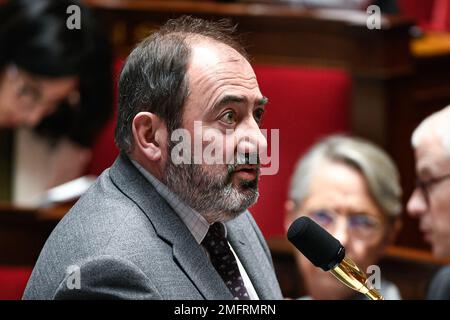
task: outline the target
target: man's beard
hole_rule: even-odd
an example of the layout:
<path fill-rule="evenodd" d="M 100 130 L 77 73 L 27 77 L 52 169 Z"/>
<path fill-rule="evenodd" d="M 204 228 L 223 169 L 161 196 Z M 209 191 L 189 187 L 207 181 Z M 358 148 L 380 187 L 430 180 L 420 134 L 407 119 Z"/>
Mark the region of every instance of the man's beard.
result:
<path fill-rule="evenodd" d="M 182 200 L 193 209 L 202 215 L 209 223 L 218 222 L 225 222 L 235 218 L 249 207 L 255 203 L 259 195 L 258 188 L 258 182 L 260 170 L 259 157 L 257 160 L 257 172 L 255 180 L 245 180 L 239 181 L 237 187 L 232 184 L 233 173 L 240 165 L 248 163 L 248 158 L 237 157 L 233 164 L 215 165 L 187 164 L 179 164 L 175 165 L 169 157 L 163 175 L 163 182 Z M 217 172 L 206 170 L 205 166 L 218 169 Z M 226 172 L 223 171 L 222 167 L 226 167 Z"/>

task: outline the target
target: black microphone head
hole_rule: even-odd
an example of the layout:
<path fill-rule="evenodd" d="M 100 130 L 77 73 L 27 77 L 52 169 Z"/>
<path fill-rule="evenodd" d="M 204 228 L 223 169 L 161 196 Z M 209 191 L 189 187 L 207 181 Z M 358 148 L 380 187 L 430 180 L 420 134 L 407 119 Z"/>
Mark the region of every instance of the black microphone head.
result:
<path fill-rule="evenodd" d="M 341 245 L 339 241 L 319 225 L 308 217 L 302 216 L 294 221 L 289 228 L 287 236 L 290 242 L 317 267 L 321 267 L 324 271 L 328 271 L 333 268 L 342 261 L 345 256 L 345 248 Z"/>

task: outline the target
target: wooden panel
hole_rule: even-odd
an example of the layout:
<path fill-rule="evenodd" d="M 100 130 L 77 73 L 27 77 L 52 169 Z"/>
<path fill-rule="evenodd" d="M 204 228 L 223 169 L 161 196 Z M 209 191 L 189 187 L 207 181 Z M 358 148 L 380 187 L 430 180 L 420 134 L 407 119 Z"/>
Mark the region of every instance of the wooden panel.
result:
<path fill-rule="evenodd" d="M 187 14 L 209 19 L 227 18 L 238 24 L 238 30 L 248 45 L 248 50 L 254 60 L 258 62 L 289 63 L 315 65 L 338 65 L 349 69 L 353 72 L 381 77 L 386 77 L 396 74 L 403 74 L 411 70 L 408 29 L 411 24 L 409 20 L 398 17 L 385 18 L 382 30 L 367 30 L 365 13 L 354 16 L 347 13 L 341 14 L 332 10 L 305 10 L 295 6 L 254 4 L 181 1 L 139 1 L 85 0 L 84 3 L 95 9 L 107 25 L 117 50 L 121 54 L 127 54 L 135 44 L 168 19 Z"/>

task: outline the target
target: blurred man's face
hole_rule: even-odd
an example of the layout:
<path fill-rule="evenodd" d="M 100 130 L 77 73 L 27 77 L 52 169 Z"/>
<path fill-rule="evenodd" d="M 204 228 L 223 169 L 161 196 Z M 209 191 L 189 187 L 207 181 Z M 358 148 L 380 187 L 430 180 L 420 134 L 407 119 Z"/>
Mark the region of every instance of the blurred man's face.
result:
<path fill-rule="evenodd" d="M 225 45 L 206 41 L 193 44 L 191 60 L 188 66 L 188 77 L 189 93 L 183 109 L 183 128 L 189 132 L 191 139 L 192 164 L 174 164 L 169 160 L 166 165 L 163 181 L 194 209 L 201 213 L 209 222 L 229 220 L 245 210 L 256 201 L 258 194 L 259 165 L 258 154 L 266 151 L 267 143 L 259 128 L 266 100 L 261 93 L 253 70 L 248 62 L 233 49 Z M 173 139 L 168 153 L 175 149 Z M 247 165 L 243 155 L 247 155 Z M 174 158 L 169 154 L 169 158 Z"/>
<path fill-rule="evenodd" d="M 416 163 L 416 174 L 418 179 L 428 186 L 421 188 L 416 188 L 410 198 L 407 207 L 409 214 L 420 219 L 420 229 L 424 234 L 425 240 L 431 244 L 432 248 L 433 254 L 440 258 L 450 257 L 450 179 L 444 179 L 435 183 L 428 183 L 434 180 L 450 174 L 450 156 L 442 146 L 440 138 L 431 132 L 420 141 L 415 151 Z"/>

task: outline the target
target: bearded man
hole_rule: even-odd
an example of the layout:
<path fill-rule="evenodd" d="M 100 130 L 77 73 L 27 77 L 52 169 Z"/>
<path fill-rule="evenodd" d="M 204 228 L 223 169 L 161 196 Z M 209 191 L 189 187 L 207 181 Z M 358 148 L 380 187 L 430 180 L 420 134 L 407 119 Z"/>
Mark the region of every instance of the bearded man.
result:
<path fill-rule="evenodd" d="M 223 22 L 211 22 L 185 16 L 168 22 L 138 45 L 129 56 L 120 75 L 119 86 L 119 105 L 116 140 L 121 153 L 111 168 L 105 171 L 56 227 L 44 246 L 25 291 L 24 299 L 282 299 L 266 242 L 247 208 L 257 201 L 260 170 L 259 156 L 267 147 L 267 141 L 259 128 L 267 99 L 260 92 L 256 78 L 244 51 L 232 37 L 232 28 Z M 224 160 L 211 162 L 204 150 L 214 148 L 214 159 Z M 178 150 L 185 150 L 180 163 Z M 186 134 L 179 140 L 179 129 Z M 202 130 L 194 130 L 199 124 Z"/>

